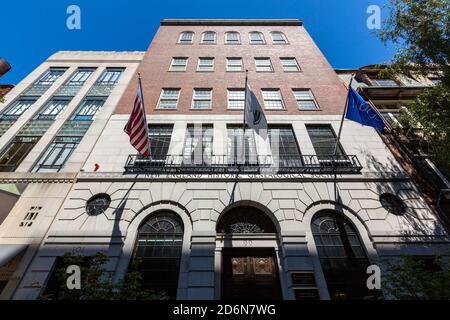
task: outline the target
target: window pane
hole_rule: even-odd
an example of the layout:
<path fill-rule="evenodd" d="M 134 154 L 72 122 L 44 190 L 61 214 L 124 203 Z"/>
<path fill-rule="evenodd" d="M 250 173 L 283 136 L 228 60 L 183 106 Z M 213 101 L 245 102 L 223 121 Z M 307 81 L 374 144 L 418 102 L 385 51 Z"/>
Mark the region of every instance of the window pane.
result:
<path fill-rule="evenodd" d="M 180 41 L 178 42 L 183 43 L 192 43 L 194 34 L 193 32 L 185 32 L 181 34 Z"/>
<path fill-rule="evenodd" d="M 38 141 L 38 137 L 31 137 L 29 138 L 19 138 L 8 146 L 4 153 L 2 155 L 0 159 L 0 172 L 14 172 L 17 168 L 29 153 Z"/>
<path fill-rule="evenodd" d="M 278 154 L 279 158 L 279 163 L 280 167 L 300 167 L 303 165 L 302 160 L 298 146 L 296 140 L 293 129 L 290 127 L 283 126 L 279 127 L 274 126 L 270 126 L 268 134 L 273 154 L 274 155 Z M 274 149 L 278 145 L 278 152 Z"/>
<path fill-rule="evenodd" d="M 243 71 L 243 63 L 242 58 L 227 58 L 227 71 Z"/>
<path fill-rule="evenodd" d="M 335 134 L 331 126 L 327 125 L 321 125 L 316 126 L 307 126 L 307 130 L 315 150 L 320 160 L 320 156 L 329 156 L 334 155 L 337 139 Z M 337 155 L 344 155 L 344 154 L 341 144 L 338 145 Z"/>
<path fill-rule="evenodd" d="M 245 164 L 243 163 L 252 164 L 258 164 L 258 157 L 255 140 L 255 136 L 253 130 L 245 130 L 245 148 L 243 143 L 244 139 L 243 134 L 243 128 L 240 126 L 230 126 L 227 128 L 228 134 L 228 162 L 231 164 Z"/>
<path fill-rule="evenodd" d="M 198 71 L 213 71 L 214 69 L 214 58 L 199 58 L 198 69 Z"/>
<path fill-rule="evenodd" d="M 185 71 L 186 69 L 188 59 L 186 58 L 173 58 L 171 66 L 170 71 Z"/>
<path fill-rule="evenodd" d="M 233 43 L 235 44 L 240 42 L 239 39 L 239 34 L 236 32 L 229 32 L 227 33 L 226 34 L 226 43 Z"/>
<path fill-rule="evenodd" d="M 264 42 L 264 38 L 262 34 L 263 33 L 257 32 L 254 32 L 250 33 L 250 42 L 253 44 L 263 44 Z"/>
<path fill-rule="evenodd" d="M 56 119 L 61 112 L 66 108 L 69 103 L 69 100 L 65 99 L 54 99 L 50 102 L 43 108 L 35 119 L 43 120 L 48 119 Z"/>
<path fill-rule="evenodd" d="M 74 84 L 83 83 L 88 80 L 90 76 L 91 76 L 95 69 L 79 69 L 76 73 L 72 78 L 69 83 L 70 84 Z"/>
<path fill-rule="evenodd" d="M 35 103 L 36 99 L 28 99 L 22 98 L 15 102 L 14 102 L 12 106 L 6 110 L 0 118 L 0 119 L 13 118 L 17 118 L 19 117 L 25 112 Z"/>
<path fill-rule="evenodd" d="M 245 89 L 229 89 L 228 92 L 228 108 L 231 109 L 244 109 L 245 103 Z"/>
<path fill-rule="evenodd" d="M 256 70 L 260 72 L 268 72 L 273 71 L 273 70 L 270 58 L 255 58 L 255 60 Z"/>
<path fill-rule="evenodd" d="M 271 33 L 273 43 L 287 43 L 286 39 L 283 33 L 279 32 L 275 32 Z"/>
<path fill-rule="evenodd" d="M 201 125 L 195 126 L 190 124 L 187 129 L 186 141 L 185 145 L 184 154 L 184 162 L 191 164 L 201 164 L 210 163 L 212 158 L 213 150 L 213 125 Z"/>
<path fill-rule="evenodd" d="M 163 89 L 160 100 L 158 106 L 158 108 L 165 109 L 176 109 L 177 107 L 180 93 L 180 89 Z"/>
<path fill-rule="evenodd" d="M 100 98 L 99 99 L 87 98 L 83 103 L 76 113 L 73 119 L 73 120 L 84 121 L 88 121 L 93 120 L 93 119 L 98 113 L 101 109 L 102 108 L 105 101 L 104 99 Z"/>
<path fill-rule="evenodd" d="M 284 71 L 293 72 L 301 71 L 300 70 L 300 68 L 295 58 L 283 58 L 279 59 L 281 60 Z"/>
<path fill-rule="evenodd" d="M 215 43 L 215 39 L 216 35 L 214 32 L 207 32 L 203 34 L 203 41 L 201 42 L 206 43 Z"/>
<path fill-rule="evenodd" d="M 311 91 L 309 90 L 294 90 L 294 95 L 296 99 L 299 109 L 304 109 L 311 110 L 318 109 L 317 103 L 315 101 Z"/>
<path fill-rule="evenodd" d="M 102 84 L 116 84 L 120 78 L 123 72 L 123 69 L 108 69 L 104 71 L 104 72 L 97 81 L 97 83 Z"/>
<path fill-rule="evenodd" d="M 283 109 L 284 107 L 281 95 L 281 92 L 278 90 L 262 90 L 263 100 L 264 98 L 265 107 L 269 109 Z"/>
<path fill-rule="evenodd" d="M 51 84 L 55 82 L 57 80 L 64 74 L 67 69 L 67 68 L 52 68 L 44 74 L 39 81 L 40 84 Z"/>
<path fill-rule="evenodd" d="M 168 153 L 169 148 L 173 129 L 173 126 L 159 125 L 149 125 L 149 135 L 151 155 L 152 159 L 157 160 L 165 160 Z"/>

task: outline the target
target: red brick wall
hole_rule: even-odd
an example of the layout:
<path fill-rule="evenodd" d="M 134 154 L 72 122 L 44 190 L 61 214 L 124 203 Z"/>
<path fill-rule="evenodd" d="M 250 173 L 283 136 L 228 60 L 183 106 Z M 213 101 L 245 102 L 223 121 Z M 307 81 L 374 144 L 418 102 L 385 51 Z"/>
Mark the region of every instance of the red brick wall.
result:
<path fill-rule="evenodd" d="M 244 88 L 245 72 L 226 72 L 226 57 L 243 57 L 244 69 L 249 69 L 249 82 L 263 105 L 260 88 L 280 88 L 286 105 L 286 111 L 267 111 L 268 114 L 341 114 L 345 104 L 346 90 L 336 74 L 303 26 L 161 26 L 154 38 L 139 69 L 141 73 L 147 114 L 224 114 L 222 113 L 239 114 L 243 111 L 227 111 L 227 88 Z M 311 88 L 320 106 L 320 111 L 299 111 L 292 92 L 292 88 Z M 155 110 L 162 88 L 181 88 L 181 94 L 177 110 L 172 111 L 162 110 Z M 213 88 L 213 110 L 191 110 L 193 88 Z M 127 90 L 116 110 L 115 114 L 130 114 L 138 84 L 134 80 Z M 303 71 L 299 73 L 284 73 L 279 57 L 296 57 Z M 274 73 L 260 73 L 255 71 L 254 57 L 270 57 L 274 68 Z M 215 71 L 211 73 L 196 72 L 199 57 L 215 57 Z M 189 57 L 187 72 L 168 72 L 173 57 Z M 270 31 L 283 31 L 290 42 L 286 45 L 272 45 Z M 239 31 L 241 38 L 241 45 L 224 45 L 226 31 Z M 249 45 L 249 35 L 250 31 L 259 31 L 264 34 L 267 44 L 263 45 Z M 176 44 L 182 31 L 195 31 L 194 41 L 192 45 Z M 213 45 L 200 44 L 202 34 L 206 31 L 215 31 L 217 35 L 217 44 Z"/>

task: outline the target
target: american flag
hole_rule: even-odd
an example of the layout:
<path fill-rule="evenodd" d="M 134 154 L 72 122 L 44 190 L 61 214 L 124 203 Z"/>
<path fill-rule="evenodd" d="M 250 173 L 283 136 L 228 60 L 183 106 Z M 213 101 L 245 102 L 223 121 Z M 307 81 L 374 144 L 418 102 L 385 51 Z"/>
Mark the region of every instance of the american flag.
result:
<path fill-rule="evenodd" d="M 130 138 L 131 145 L 144 157 L 150 157 L 150 151 L 149 146 L 150 144 L 148 132 L 148 124 L 147 122 L 142 91 L 141 80 L 139 76 L 139 84 L 138 89 L 137 96 L 135 100 L 134 107 L 129 120 L 124 130 L 125 132 Z"/>

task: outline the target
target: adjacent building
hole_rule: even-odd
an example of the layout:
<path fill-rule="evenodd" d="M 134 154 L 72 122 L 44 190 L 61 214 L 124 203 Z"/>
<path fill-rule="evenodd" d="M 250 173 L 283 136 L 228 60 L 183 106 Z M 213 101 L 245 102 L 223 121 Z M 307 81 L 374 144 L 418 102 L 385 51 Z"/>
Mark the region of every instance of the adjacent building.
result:
<path fill-rule="evenodd" d="M 143 56 L 142 52 L 57 52 L 29 75 L 5 96 L 5 100 L 0 106 L 0 201 L 2 205 L 0 212 L 0 295 L 1 299 L 11 299 L 21 279 L 34 273 L 27 268 L 38 251 L 42 241 L 74 182 L 122 95 L 136 71 Z"/>
<path fill-rule="evenodd" d="M 348 84 L 352 78 L 352 85 L 361 95 L 365 100 L 376 108 L 386 120 L 388 127 L 386 134 L 382 136 L 383 140 L 393 153 L 404 169 L 408 172 L 420 189 L 429 205 L 435 208 L 447 225 L 450 226 L 450 173 L 445 171 L 445 168 L 440 168 L 432 161 L 433 157 L 431 149 L 423 135 L 423 131 L 420 126 L 412 130 L 402 127 L 400 116 L 406 117 L 410 116 L 408 109 L 409 105 L 425 90 L 439 83 L 437 74 L 431 74 L 427 77 L 420 76 L 412 77 L 400 74 L 393 76 L 387 76 L 382 73 L 386 67 L 382 65 L 370 65 L 355 69 L 340 69 L 336 71 L 343 81 Z"/>
<path fill-rule="evenodd" d="M 348 90 L 313 41 L 300 20 L 164 20 L 143 58 L 141 53 L 58 53 L 14 89 L 1 109 L 5 116 L 0 143 L 1 181 L 6 184 L 26 183 L 27 187 L 0 227 L 1 256 L 10 266 L 3 268 L 4 299 L 37 299 L 55 279 L 55 270 L 62 266 L 61 256 L 66 253 L 89 255 L 102 252 L 111 257 L 107 267 L 119 280 L 131 265 L 139 265 L 145 289 L 163 290 L 173 299 L 225 300 L 230 299 L 379 299 L 384 292 L 367 290 L 367 267 L 405 254 L 431 258 L 437 254 L 448 254 L 449 237 L 437 216 L 376 131 L 352 122 L 345 122 L 340 143 L 337 138 Z M 151 148 L 151 158 L 138 156 L 123 131 L 134 105 L 137 89 L 137 72 L 141 73 Z M 243 126 L 246 77 L 254 95 L 264 109 L 269 126 L 267 137 Z M 79 68 L 98 68 L 89 75 L 80 76 L 85 82 L 74 96 L 71 83 Z M 101 81 L 115 84 L 105 92 Z M 23 110 L 17 118 L 11 110 Z M 17 101 L 30 107 L 17 108 Z"/>

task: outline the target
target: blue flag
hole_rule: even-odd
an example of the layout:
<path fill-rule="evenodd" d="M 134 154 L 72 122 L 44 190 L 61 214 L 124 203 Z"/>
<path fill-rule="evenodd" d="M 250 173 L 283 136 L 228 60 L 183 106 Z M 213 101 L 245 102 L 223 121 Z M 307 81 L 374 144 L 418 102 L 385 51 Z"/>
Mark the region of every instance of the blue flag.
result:
<path fill-rule="evenodd" d="M 346 116 L 347 119 L 352 120 L 363 125 L 372 127 L 376 129 L 381 133 L 384 133 L 385 127 L 384 122 L 381 116 L 368 104 L 364 100 L 353 88 L 350 88 L 348 99 L 348 106 Z"/>

